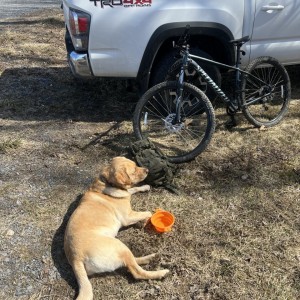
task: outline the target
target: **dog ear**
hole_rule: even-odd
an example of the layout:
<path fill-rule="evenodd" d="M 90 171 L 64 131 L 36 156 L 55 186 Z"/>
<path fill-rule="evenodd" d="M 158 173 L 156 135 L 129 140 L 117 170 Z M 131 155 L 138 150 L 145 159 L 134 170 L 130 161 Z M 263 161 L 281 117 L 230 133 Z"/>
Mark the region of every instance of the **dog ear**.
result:
<path fill-rule="evenodd" d="M 103 168 L 100 176 L 102 177 L 107 181 L 109 180 L 110 168 L 111 167 L 106 166 L 108 167 L 105 167 Z"/>
<path fill-rule="evenodd" d="M 131 187 L 132 182 L 129 176 L 124 170 L 120 170 L 120 171 L 115 172 L 115 177 L 114 175 L 117 184 L 122 187 L 128 188 Z"/>
<path fill-rule="evenodd" d="M 102 191 L 104 187 L 104 183 L 102 182 L 97 178 L 96 178 L 91 185 L 89 189 L 90 190 L 96 192 L 100 192 Z"/>

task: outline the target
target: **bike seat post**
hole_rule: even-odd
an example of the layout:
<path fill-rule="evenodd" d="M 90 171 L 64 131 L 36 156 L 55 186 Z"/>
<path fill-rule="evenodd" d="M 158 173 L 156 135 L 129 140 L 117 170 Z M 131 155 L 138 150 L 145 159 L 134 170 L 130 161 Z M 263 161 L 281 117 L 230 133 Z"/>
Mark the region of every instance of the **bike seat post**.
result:
<path fill-rule="evenodd" d="M 241 50 L 242 44 L 240 43 L 239 42 L 236 46 L 236 64 L 235 64 L 237 68 L 240 66 L 241 62 Z"/>
<path fill-rule="evenodd" d="M 240 80 L 241 74 L 239 70 L 239 68 L 241 64 L 241 55 L 245 55 L 247 53 L 243 50 L 241 50 L 242 46 L 251 39 L 247 36 L 235 41 L 234 44 L 236 48 L 236 63 L 235 65 L 237 70 L 236 71 L 236 90 L 239 90 L 240 88 Z"/>
<path fill-rule="evenodd" d="M 245 36 L 239 39 L 233 40 L 232 39 L 229 43 L 233 44 L 235 46 L 236 50 L 236 65 L 237 69 L 241 63 L 241 52 L 244 56 L 245 55 L 245 51 L 241 50 L 241 47 L 250 40 L 250 38 L 249 36 Z"/>

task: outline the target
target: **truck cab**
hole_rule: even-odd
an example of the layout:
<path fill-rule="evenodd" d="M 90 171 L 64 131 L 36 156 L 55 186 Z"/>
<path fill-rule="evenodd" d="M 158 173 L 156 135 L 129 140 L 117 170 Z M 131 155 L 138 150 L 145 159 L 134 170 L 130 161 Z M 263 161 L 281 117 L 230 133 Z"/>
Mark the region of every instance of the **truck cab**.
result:
<path fill-rule="evenodd" d="M 190 38 L 191 53 L 213 59 L 222 63 L 232 65 L 235 60 L 234 46 L 228 42 L 248 35 L 252 39 L 243 46 L 246 53 L 242 60 L 242 65 L 246 65 L 251 60 L 259 56 L 266 55 L 276 57 L 282 64 L 300 64 L 300 32 L 298 28 L 300 21 L 300 7 L 295 0 L 278 0 L 274 2 L 267 0 L 223 0 L 191 0 L 187 1 L 177 0 L 167 1 L 155 0 L 63 0 L 63 5 L 66 28 L 66 42 L 69 64 L 75 76 L 88 77 L 94 76 L 136 79 L 142 92 L 157 83 L 163 81 L 168 70 L 175 61 L 176 50 L 172 48 L 172 41 L 177 40 L 188 23 L 191 27 Z M 209 75 L 220 85 L 220 69 L 206 67 Z"/>

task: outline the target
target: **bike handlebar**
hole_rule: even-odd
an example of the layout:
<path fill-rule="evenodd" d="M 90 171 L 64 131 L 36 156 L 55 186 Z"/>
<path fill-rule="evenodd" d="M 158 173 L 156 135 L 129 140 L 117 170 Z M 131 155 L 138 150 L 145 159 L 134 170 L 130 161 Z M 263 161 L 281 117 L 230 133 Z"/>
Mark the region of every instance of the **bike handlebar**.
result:
<path fill-rule="evenodd" d="M 186 27 L 184 33 L 181 35 L 176 44 L 174 42 L 174 47 L 177 48 L 183 48 L 181 47 L 186 46 L 190 36 L 189 35 L 190 25 L 186 25 Z"/>

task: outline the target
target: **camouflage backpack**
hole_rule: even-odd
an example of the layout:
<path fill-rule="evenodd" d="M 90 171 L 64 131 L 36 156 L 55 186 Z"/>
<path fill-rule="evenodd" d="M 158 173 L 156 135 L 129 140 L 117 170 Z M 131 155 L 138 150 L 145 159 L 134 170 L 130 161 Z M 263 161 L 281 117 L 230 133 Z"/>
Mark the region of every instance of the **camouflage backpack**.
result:
<path fill-rule="evenodd" d="M 163 186 L 172 192 L 177 193 L 176 187 L 173 184 L 174 176 L 177 170 L 177 165 L 174 164 L 168 161 L 167 157 L 148 139 L 144 139 L 135 142 L 130 145 L 131 154 L 138 165 L 144 167 L 148 168 L 149 172 L 145 182 L 153 186 Z"/>

